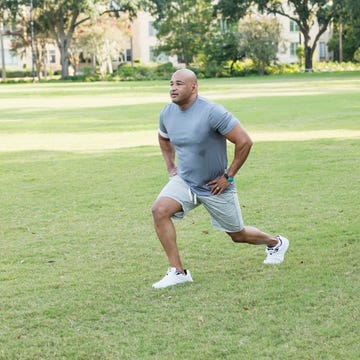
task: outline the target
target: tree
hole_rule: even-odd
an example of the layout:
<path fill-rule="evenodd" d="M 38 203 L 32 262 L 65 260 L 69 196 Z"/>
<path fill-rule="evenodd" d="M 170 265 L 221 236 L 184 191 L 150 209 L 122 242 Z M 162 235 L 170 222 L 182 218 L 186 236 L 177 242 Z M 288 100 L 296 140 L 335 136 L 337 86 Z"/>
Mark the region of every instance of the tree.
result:
<path fill-rule="evenodd" d="M 257 5 L 259 11 L 269 14 L 282 15 L 292 20 L 297 23 L 304 38 L 305 62 L 305 67 L 306 71 L 312 71 L 313 65 L 312 58 L 318 42 L 321 36 L 327 29 L 330 23 L 336 15 L 340 0 L 335 1 L 327 0 L 289 0 L 285 1 L 275 0 L 256 0 L 252 1 L 246 0 L 220 0 L 218 4 L 217 9 L 224 15 L 234 20 L 239 20 L 244 14 L 247 8 L 252 4 Z M 318 31 L 313 40 L 311 39 L 310 32 L 315 22 L 319 25 Z M 234 11 L 231 14 L 230 10 Z"/>
<path fill-rule="evenodd" d="M 219 0 L 215 7 L 214 6 L 215 13 L 220 13 L 226 19 L 237 23 L 240 19 L 244 17 L 248 11 L 248 10 L 253 4 L 253 0 Z"/>
<path fill-rule="evenodd" d="M 79 0 L 75 1 L 71 0 L 62 0 L 58 1 L 54 0 L 46 0 L 44 1 L 38 1 L 37 7 L 41 9 L 41 16 L 44 18 L 60 52 L 61 72 L 61 77 L 66 78 L 69 73 L 69 48 L 75 30 L 79 25 L 88 20 L 93 16 L 95 16 L 96 12 L 95 6 L 98 1 L 89 1 Z"/>
<path fill-rule="evenodd" d="M 113 14 L 118 16 L 120 11 L 128 13 L 130 17 L 136 16 L 141 0 L 111 0 L 110 2 L 107 0 L 33 0 L 33 6 L 37 11 L 38 18 L 34 22 L 38 20 L 47 25 L 46 31 L 50 32 L 60 52 L 61 72 L 61 77 L 66 78 L 69 73 L 69 51 L 72 39 L 76 28 L 89 20 L 94 19 L 104 14 Z M 0 0 L 0 23 L 1 23 L 3 11 L 11 12 L 14 17 L 20 7 L 29 6 L 29 0 Z"/>
<path fill-rule="evenodd" d="M 75 39 L 72 43 L 75 48 L 71 47 L 72 58 L 74 63 L 75 63 L 80 52 L 82 53 L 83 57 L 86 57 L 94 59 L 93 63 L 96 61 L 99 66 L 101 78 L 104 79 L 107 72 L 112 74 L 112 59 L 119 58 L 119 54 L 124 51 L 126 44 L 126 34 L 128 30 L 128 19 L 126 18 L 120 19 L 116 18 L 107 18 L 103 19 L 99 19 L 93 24 L 85 26 L 81 26 L 78 30 Z"/>
<path fill-rule="evenodd" d="M 0 56 L 1 60 L 2 76 L 2 78 L 3 82 L 6 78 L 6 74 L 5 55 L 4 45 L 3 34 L 3 22 L 4 21 L 0 20 Z"/>
<path fill-rule="evenodd" d="M 34 24 L 34 31 L 37 35 L 34 39 L 34 64 L 36 68 L 36 74 L 40 80 L 43 72 L 46 77 L 46 45 L 53 41 L 43 18 L 37 18 L 37 20 Z M 27 51 L 32 45 L 29 12 L 25 12 L 18 17 L 15 31 L 10 33 L 13 37 L 11 44 L 11 51 L 21 56 L 26 56 Z"/>
<path fill-rule="evenodd" d="M 180 61 L 183 61 L 186 65 L 190 64 L 203 48 L 210 25 L 213 20 L 212 15 L 213 8 L 211 0 L 198 0 L 194 2 L 193 0 L 178 0 L 165 2 L 160 4 L 162 9 L 158 15 L 154 14 L 156 18 L 154 26 L 158 31 L 157 36 L 161 43 L 157 50 L 158 53 L 163 52 L 170 55 L 178 55 Z"/>
<path fill-rule="evenodd" d="M 354 59 L 355 61 L 360 63 L 360 47 L 355 51 L 354 55 Z"/>
<path fill-rule="evenodd" d="M 239 28 L 239 35 L 241 52 L 245 53 L 247 57 L 253 60 L 258 67 L 258 71 L 259 75 L 263 75 L 265 72 L 265 66 L 270 64 L 271 60 L 276 60 L 276 57 L 281 38 L 280 35 L 280 26 L 277 20 L 268 18 L 257 19 L 251 18 L 246 18 L 240 21 Z"/>
<path fill-rule="evenodd" d="M 334 59 L 338 61 L 352 61 L 355 52 L 360 45 L 360 23 L 356 24 L 356 22 L 347 20 L 346 23 L 342 23 L 342 19 L 341 22 L 337 22 L 334 24 L 333 33 L 332 37 L 328 43 L 329 50 L 333 51 L 334 55 Z"/>
<path fill-rule="evenodd" d="M 336 0 L 338 7 L 338 11 L 335 17 L 333 35 L 328 44 L 329 49 L 333 51 L 336 59 L 346 61 L 353 61 L 355 51 L 360 47 L 360 1 L 344 0 Z"/>
<path fill-rule="evenodd" d="M 213 64 L 217 67 L 223 64 L 224 66 L 227 61 L 230 61 L 230 74 L 233 70 L 233 66 L 236 61 L 241 59 L 245 54 L 241 52 L 239 44 L 239 39 L 237 26 L 234 26 L 234 24 L 228 24 L 227 21 L 219 21 L 215 26 L 211 28 L 206 40 L 204 44 L 204 56 L 206 63 L 207 67 L 209 67 Z"/>
<path fill-rule="evenodd" d="M 299 62 L 299 66 L 302 67 L 303 65 L 303 60 L 305 56 L 305 53 L 303 45 L 299 45 L 296 49 L 296 55 L 298 59 Z"/>
<path fill-rule="evenodd" d="M 6 0 L 0 0 L 0 56 L 2 67 L 1 65 L 2 71 L 2 80 L 6 80 L 6 75 L 5 54 L 3 36 L 4 36 L 3 31 L 4 24 L 8 21 L 16 17 L 17 14 L 19 10 L 19 5 L 20 5 L 18 1 Z"/>
<path fill-rule="evenodd" d="M 128 12 L 131 16 L 135 16 L 137 9 L 136 3 L 130 0 L 122 2 L 120 7 L 119 2 L 111 1 L 109 6 L 109 1 L 105 0 L 34 0 L 34 5 L 40 12 L 39 16 L 42 16 L 46 21 L 49 30 L 60 52 L 61 69 L 62 67 L 61 77 L 65 79 L 68 75 L 69 63 L 69 50 L 75 29 L 83 23 L 102 15 L 111 13 L 118 14 L 120 10 L 124 12 Z"/>

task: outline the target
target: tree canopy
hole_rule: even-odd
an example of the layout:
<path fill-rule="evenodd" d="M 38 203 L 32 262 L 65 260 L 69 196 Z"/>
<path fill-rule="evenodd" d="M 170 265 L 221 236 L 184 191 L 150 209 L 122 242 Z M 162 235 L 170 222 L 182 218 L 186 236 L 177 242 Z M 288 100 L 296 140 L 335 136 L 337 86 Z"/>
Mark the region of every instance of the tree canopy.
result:
<path fill-rule="evenodd" d="M 75 35 L 81 33 L 76 31 L 83 23 L 94 24 L 99 17 L 106 14 L 118 17 L 120 13 L 125 14 L 131 20 L 141 8 L 151 12 L 155 19 L 154 26 L 158 31 L 159 47 L 156 51 L 178 56 L 179 61 L 184 61 L 187 65 L 200 58 L 206 62 L 222 66 L 243 57 L 245 52 L 257 62 L 265 64 L 274 58 L 268 46 L 276 44 L 278 40 L 257 42 L 251 39 L 252 49 L 244 46 L 245 37 L 240 34 L 248 34 L 250 40 L 250 23 L 246 24 L 247 28 L 238 29 L 239 20 L 244 18 L 248 14 L 255 11 L 266 14 L 280 15 L 292 20 L 297 24 L 304 40 L 305 67 L 308 71 L 312 71 L 312 60 L 314 52 L 322 34 L 327 30 L 330 22 L 334 23 L 334 34 L 338 37 L 334 37 L 328 47 L 336 52 L 343 32 L 344 38 L 344 52 L 346 60 L 352 60 L 355 52 L 360 46 L 360 1 L 344 0 L 221 0 L 215 2 L 211 0 L 62 0 L 32 0 L 33 6 L 35 37 L 39 40 L 49 39 L 49 34 L 59 50 L 61 59 L 62 79 L 68 76 L 70 56 L 74 62 L 76 55 L 73 50 L 79 50 L 78 43 L 72 45 Z M 0 0 L 0 25 L 5 21 L 4 13 L 9 23 L 9 18 L 21 15 L 24 7 L 29 8 L 29 0 Z M 120 43 L 111 38 L 111 27 L 102 33 L 98 27 L 96 34 L 99 38 L 109 37 L 110 43 L 118 45 L 109 45 L 107 52 L 110 53 L 110 48 L 120 48 Z M 23 20 L 23 28 L 27 34 L 24 38 L 23 45 L 19 40 L 18 47 L 29 45 L 30 32 L 27 19 Z M 312 35 L 314 23 L 318 23 L 316 35 Z M 269 55 L 268 59 L 260 59 L 263 54 Z M 100 59 L 100 47 L 96 55 Z M 43 52 L 37 51 L 39 59 Z M 102 54 L 106 53 L 103 46 Z"/>
<path fill-rule="evenodd" d="M 263 75 L 265 71 L 265 66 L 270 64 L 271 60 L 276 60 L 278 50 L 281 39 L 279 22 L 275 19 L 268 18 L 264 18 L 260 19 L 246 18 L 240 21 L 239 30 L 240 49 L 242 53 L 246 54 L 246 56 L 254 61 L 258 65 L 258 74 Z"/>
<path fill-rule="evenodd" d="M 176 2 L 161 3 L 161 11 L 158 15 L 158 20 L 155 25 L 158 31 L 157 35 L 162 44 L 158 47 L 158 52 L 164 52 L 171 55 L 177 55 L 179 59 L 187 64 L 191 63 L 196 55 L 200 53 L 203 47 L 209 28 L 213 19 L 212 16 L 213 9 L 211 0 L 199 0 L 195 2 L 192 0 L 180 0 Z"/>
<path fill-rule="evenodd" d="M 104 14 L 113 14 L 117 15 L 120 12 L 127 12 L 131 18 L 135 16 L 138 9 L 138 2 L 130 0 L 117 1 L 99 0 L 33 0 L 33 5 L 35 17 L 43 24 L 45 25 L 52 36 L 60 52 L 61 72 L 62 78 L 67 78 L 69 69 L 69 51 L 74 32 L 77 27 L 87 21 L 94 19 Z M 0 0 L 0 10 L 5 9 L 11 12 L 14 17 L 21 5 L 29 6 L 29 1 L 21 0 L 17 1 L 5 0 Z"/>
<path fill-rule="evenodd" d="M 328 44 L 329 49 L 333 51 L 336 58 L 340 61 L 352 61 L 355 57 L 356 50 L 360 48 L 360 1 L 346 0 L 336 0 L 337 8 L 337 13 L 334 20 L 333 35 Z"/>
<path fill-rule="evenodd" d="M 286 1 L 272 0 L 220 0 L 217 6 L 217 10 L 225 16 L 237 22 L 252 5 L 256 5 L 259 11 L 264 13 L 284 16 L 292 20 L 297 23 L 304 38 L 305 60 L 305 67 L 307 71 L 312 71 L 313 63 L 312 61 L 313 55 L 320 37 L 326 30 L 331 21 L 335 18 L 338 7 L 338 1 L 333 2 L 329 0 L 290 0 Z M 313 40 L 309 35 L 315 20 L 319 26 L 318 31 Z"/>
<path fill-rule="evenodd" d="M 62 78 L 68 77 L 69 59 L 69 49 L 74 32 L 77 27 L 86 21 L 93 19 L 105 13 L 124 11 L 130 12 L 131 17 L 135 15 L 137 10 L 136 3 L 131 1 L 124 2 L 116 1 L 109 2 L 105 0 L 37 0 L 37 8 L 41 16 L 45 18 L 51 33 L 60 51 L 62 70 Z"/>

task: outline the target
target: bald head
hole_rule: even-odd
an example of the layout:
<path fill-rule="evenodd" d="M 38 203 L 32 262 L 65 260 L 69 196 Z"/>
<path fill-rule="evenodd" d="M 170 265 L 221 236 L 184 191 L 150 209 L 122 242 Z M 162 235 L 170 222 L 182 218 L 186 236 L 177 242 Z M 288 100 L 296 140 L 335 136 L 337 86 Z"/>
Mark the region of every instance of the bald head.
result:
<path fill-rule="evenodd" d="M 189 80 L 189 81 L 197 83 L 197 77 L 195 73 L 191 70 L 187 69 L 179 69 L 173 73 L 173 77 L 177 75 L 179 75 L 185 79 Z"/>
<path fill-rule="evenodd" d="M 192 71 L 188 69 L 180 69 L 173 73 L 170 83 L 170 94 L 172 102 L 176 104 L 183 110 L 189 107 L 195 100 L 197 96 L 198 88 L 197 79 L 196 74 Z"/>

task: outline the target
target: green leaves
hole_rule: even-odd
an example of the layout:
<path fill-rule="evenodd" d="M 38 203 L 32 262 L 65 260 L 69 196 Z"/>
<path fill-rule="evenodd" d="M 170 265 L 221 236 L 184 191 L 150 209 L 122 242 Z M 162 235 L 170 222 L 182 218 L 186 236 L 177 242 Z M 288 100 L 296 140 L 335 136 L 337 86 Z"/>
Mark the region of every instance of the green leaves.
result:
<path fill-rule="evenodd" d="M 157 37 L 161 40 L 163 45 L 158 47 L 158 52 L 164 52 L 171 55 L 176 55 L 187 64 L 191 63 L 196 55 L 201 51 L 212 21 L 212 5 L 210 0 L 199 0 L 195 3 L 191 0 L 180 0 L 176 2 L 172 2 L 166 5 L 166 14 L 163 14 L 161 20 L 159 17 L 155 25 L 158 31 Z"/>
<path fill-rule="evenodd" d="M 244 52 L 248 58 L 251 58 L 254 62 L 258 64 L 258 68 L 259 74 L 264 75 L 265 65 L 269 65 L 271 61 L 276 59 L 279 44 L 281 39 L 280 36 L 280 26 L 277 20 L 268 18 L 258 19 L 249 18 L 242 21 L 241 20 L 239 30 L 240 46 L 241 52 Z"/>

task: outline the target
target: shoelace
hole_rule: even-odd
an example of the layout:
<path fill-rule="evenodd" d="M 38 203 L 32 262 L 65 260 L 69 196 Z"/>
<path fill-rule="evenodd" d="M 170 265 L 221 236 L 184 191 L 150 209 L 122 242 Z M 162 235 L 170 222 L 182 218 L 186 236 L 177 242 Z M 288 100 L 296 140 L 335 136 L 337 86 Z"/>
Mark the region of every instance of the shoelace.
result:
<path fill-rule="evenodd" d="M 282 240 L 281 239 L 277 239 L 279 240 L 279 244 L 272 248 L 267 247 L 267 250 L 270 255 L 275 254 L 280 248 L 282 244 Z"/>
<path fill-rule="evenodd" d="M 169 268 L 166 274 L 166 276 L 169 276 L 172 272 L 172 268 Z M 175 275 L 181 275 L 182 273 L 177 270 L 175 271 Z"/>

